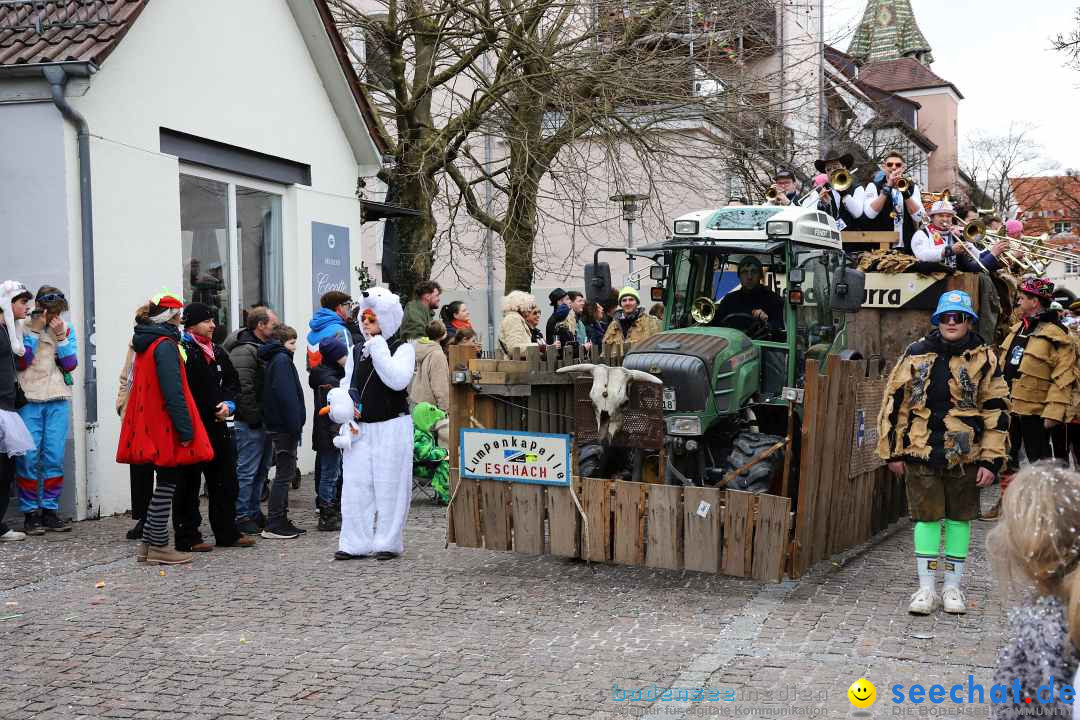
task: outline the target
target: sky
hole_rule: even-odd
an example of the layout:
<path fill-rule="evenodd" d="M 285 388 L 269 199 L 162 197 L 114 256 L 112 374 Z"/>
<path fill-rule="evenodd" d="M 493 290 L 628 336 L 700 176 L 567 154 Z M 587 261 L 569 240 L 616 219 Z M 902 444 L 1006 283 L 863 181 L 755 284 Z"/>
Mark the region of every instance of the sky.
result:
<path fill-rule="evenodd" d="M 960 105 L 958 122 L 961 159 L 966 138 L 974 131 L 1005 135 L 1011 122 L 1032 124 L 1032 134 L 1050 161 L 1059 163 L 1058 172 L 1068 168 L 1080 169 L 1080 70 L 1064 67 L 1065 56 L 1049 47 L 1054 34 L 1071 30 L 1080 0 L 987 0 L 949 3 L 941 0 L 910 0 L 916 20 L 933 51 L 932 71 L 955 85 L 964 97 Z M 865 8 L 865 0 L 825 0 L 826 41 L 845 51 Z"/>

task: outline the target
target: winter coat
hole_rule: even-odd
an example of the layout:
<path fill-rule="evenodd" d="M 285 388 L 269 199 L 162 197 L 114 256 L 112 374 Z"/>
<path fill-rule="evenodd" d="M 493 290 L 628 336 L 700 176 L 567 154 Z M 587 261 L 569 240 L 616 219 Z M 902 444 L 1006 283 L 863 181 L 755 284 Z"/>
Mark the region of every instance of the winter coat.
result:
<path fill-rule="evenodd" d="M 549 345 L 553 345 L 557 337 L 557 327 L 564 322 L 570 313 L 571 309 L 569 305 L 562 303 L 555 307 L 551 315 L 547 320 L 545 330 L 545 342 Z"/>
<path fill-rule="evenodd" d="M 12 350 L 8 333 L 9 329 L 6 324 L 0 322 L 0 410 L 15 411 L 17 375 L 16 371 L 15 356 Z"/>
<path fill-rule="evenodd" d="M 321 363 L 319 344 L 322 340 L 336 336 L 344 343 L 348 350 L 352 345 L 352 336 L 345 322 L 335 311 L 320 307 L 309 322 L 310 331 L 307 335 L 307 368 L 310 370 Z"/>
<path fill-rule="evenodd" d="M 434 314 L 432 310 L 419 299 L 413 299 L 404 306 L 404 319 L 399 333 L 401 338 L 407 341 L 426 336 L 428 326 L 431 322 Z"/>
<path fill-rule="evenodd" d="M 116 409 L 118 416 L 123 417 L 124 411 L 127 404 L 133 377 L 135 354 L 133 347 L 129 344 L 125 357 L 125 361 L 118 379 L 119 381 L 116 402 Z"/>
<path fill-rule="evenodd" d="M 594 346 L 601 347 L 603 342 L 603 338 L 606 331 L 607 324 L 597 321 L 585 324 L 586 333 L 588 339 Z"/>
<path fill-rule="evenodd" d="M 1056 314 L 1044 313 L 1036 317 L 1037 325 L 1031 330 L 1019 364 L 1019 376 L 1013 380 L 1010 391 L 1012 412 L 1021 415 L 1033 415 L 1060 422 L 1070 420 L 1072 411 L 1074 386 L 1077 381 L 1077 355 L 1068 333 L 1056 319 Z M 1008 357 L 1014 339 L 1024 326 L 1024 320 L 1012 327 L 1002 346 L 1001 363 L 1003 367 L 1012 359 Z"/>
<path fill-rule="evenodd" d="M 658 319 L 644 312 L 639 306 L 635 311 L 636 315 L 627 332 L 623 334 L 621 321 L 626 317 L 622 309 L 617 310 L 604 335 L 602 343 L 605 353 L 609 353 L 614 347 L 622 350 L 624 344 L 637 344 L 662 330 L 662 325 Z"/>
<path fill-rule="evenodd" d="M 340 386 L 340 381 L 345 375 L 345 368 L 336 362 L 329 365 L 324 362 L 309 370 L 309 386 L 314 390 L 314 409 L 312 435 L 312 448 L 317 452 L 333 452 L 338 450 L 333 444 L 333 439 L 338 431 L 338 426 L 326 415 L 320 414 L 320 410 L 327 405 L 327 395 L 332 389 Z"/>
<path fill-rule="evenodd" d="M 213 345 L 215 360 L 211 363 L 199 345 L 189 335 L 184 337 L 183 344 L 187 357 L 185 365 L 187 373 L 189 386 L 198 409 L 200 417 L 209 432 L 224 430 L 224 423 L 216 418 L 218 404 L 222 402 L 228 403 L 235 412 L 237 396 L 240 390 L 239 378 L 228 354 L 218 343 Z"/>
<path fill-rule="evenodd" d="M 168 323 L 135 326 L 132 344 L 136 354 L 132 385 L 123 419 L 116 459 L 118 463 L 153 465 L 159 467 L 175 467 L 207 462 L 215 455 L 188 384 L 178 328 Z"/>
<path fill-rule="evenodd" d="M 259 350 L 263 343 L 252 331 L 245 328 L 227 339 L 223 345 L 228 352 L 240 382 L 240 392 L 237 398 L 236 420 L 245 423 L 253 428 L 261 428 L 263 420 L 264 363 L 259 359 Z"/>
<path fill-rule="evenodd" d="M 449 370 L 448 361 L 440 344 L 427 338 L 422 338 L 414 342 L 416 365 L 414 377 L 409 387 L 409 400 L 413 405 L 423 402 L 427 402 L 445 411 L 449 409 Z"/>
<path fill-rule="evenodd" d="M 306 409 L 304 396 L 297 371 L 293 362 L 293 355 L 278 341 L 272 340 L 259 347 L 259 358 L 265 365 L 265 378 L 262 403 L 263 409 L 262 417 L 267 431 L 274 433 L 287 433 L 299 438 L 306 420 Z"/>
<path fill-rule="evenodd" d="M 37 333 L 24 324 L 24 355 L 16 360 L 20 384 L 29 402 L 44 402 L 63 399 L 70 400 L 72 396 L 72 387 L 68 384 L 71 372 L 77 367 L 77 343 L 73 327 L 65 322 L 66 335 L 63 341 L 57 342 L 48 327 Z"/>
<path fill-rule="evenodd" d="M 1010 719 L 1036 716 L 1032 711 L 1038 707 L 1040 717 L 1071 718 L 1073 714 L 1073 705 L 1059 702 L 1057 689 L 1074 684 L 1074 676 L 1080 663 L 1080 654 L 1069 639 L 1066 607 L 1057 597 L 1041 596 L 1026 604 L 1008 611 L 1008 623 L 1011 639 L 1000 649 L 992 679 L 994 685 L 1002 685 L 1009 689 L 1008 703 L 993 703 L 989 705 L 991 718 Z M 1042 686 L 1056 688 L 1048 704 L 1039 704 L 1038 690 Z M 1020 697 L 1014 702 L 1012 687 L 1017 680 L 1020 687 Z M 990 686 L 985 687 L 989 694 Z"/>
<path fill-rule="evenodd" d="M 499 333 L 499 341 L 503 351 L 509 354 L 516 348 L 524 348 L 534 344 L 531 329 L 521 314 L 515 311 L 505 312 L 501 323 Z"/>
<path fill-rule="evenodd" d="M 1008 453 L 1009 402 L 1008 392 L 995 351 L 973 332 L 958 344 L 946 343 L 937 329 L 908 347 L 888 378 L 878 419 L 877 455 L 883 460 L 910 459 L 941 467 L 953 467 L 974 462 L 996 473 L 1000 470 Z"/>

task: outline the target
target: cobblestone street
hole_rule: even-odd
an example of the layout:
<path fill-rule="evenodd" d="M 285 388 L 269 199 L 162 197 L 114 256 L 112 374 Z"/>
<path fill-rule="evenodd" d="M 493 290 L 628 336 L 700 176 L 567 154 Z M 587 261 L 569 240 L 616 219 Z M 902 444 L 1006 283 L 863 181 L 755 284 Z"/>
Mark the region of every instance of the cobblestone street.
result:
<path fill-rule="evenodd" d="M 969 672 L 987 686 L 1002 633 L 1003 612 L 992 590 L 983 544 L 989 524 L 975 523 L 966 590 L 973 611 L 963 617 L 911 618 L 905 608 L 916 583 L 909 524 L 901 522 L 871 544 L 821 566 L 802 581 L 771 585 L 719 576 L 606 566 L 444 546 L 443 511 L 424 502 L 414 503 L 406 535 L 407 555 L 394 562 L 331 562 L 337 534 L 316 532 L 306 484 L 293 494 L 294 518 L 310 531 L 295 542 L 261 540 L 254 549 L 221 549 L 196 557 L 192 565 L 162 570 L 134 563 L 135 543 L 123 539 L 127 517 L 80 523 L 67 535 L 52 534 L 0 547 L 0 635 L 5 659 L 0 686 L 0 719 L 157 718 L 165 720 L 348 718 L 576 718 L 741 716 L 780 717 L 783 707 L 800 708 L 804 716 L 847 717 L 853 713 L 845 689 L 862 675 L 877 685 L 876 718 L 895 714 L 887 688 L 894 683 L 966 683 Z M 712 688 L 735 693 L 735 702 L 630 702 L 613 700 L 615 687 L 630 691 L 658 687 Z"/>

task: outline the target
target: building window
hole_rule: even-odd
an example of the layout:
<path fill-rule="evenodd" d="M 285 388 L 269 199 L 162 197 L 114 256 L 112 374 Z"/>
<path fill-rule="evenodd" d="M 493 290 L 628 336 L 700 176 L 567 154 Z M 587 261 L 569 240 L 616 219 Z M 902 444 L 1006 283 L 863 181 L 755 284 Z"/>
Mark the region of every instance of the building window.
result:
<path fill-rule="evenodd" d="M 1068 275 L 1073 275 L 1080 274 L 1080 260 L 1075 261 L 1065 261 L 1065 273 Z"/>
<path fill-rule="evenodd" d="M 282 214 L 282 196 L 269 189 L 249 187 L 253 182 L 237 178 L 235 182 L 217 175 L 210 177 L 183 172 L 179 177 L 184 299 L 205 304 L 212 308 L 221 335 L 236 329 L 243 323 L 243 310 L 254 305 L 268 305 L 281 315 L 283 311 Z"/>
<path fill-rule="evenodd" d="M 1062 222 L 1055 222 L 1053 226 L 1053 234 L 1071 233 L 1071 222 L 1064 221 Z"/>

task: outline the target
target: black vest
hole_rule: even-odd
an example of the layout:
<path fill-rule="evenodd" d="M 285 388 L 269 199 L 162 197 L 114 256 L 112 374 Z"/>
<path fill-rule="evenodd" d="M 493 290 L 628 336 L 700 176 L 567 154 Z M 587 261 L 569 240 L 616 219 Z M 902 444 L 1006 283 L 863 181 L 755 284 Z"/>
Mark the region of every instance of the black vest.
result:
<path fill-rule="evenodd" d="M 409 413 L 407 390 L 393 390 L 384 384 L 376 371 L 371 356 L 361 359 L 362 348 L 357 346 L 354 350 L 354 369 L 350 384 L 350 396 L 360 407 L 360 423 L 385 422 Z M 391 355 L 404 342 L 396 337 L 387 342 Z"/>
<path fill-rule="evenodd" d="M 894 221 L 892 215 L 894 211 L 891 195 L 887 195 L 886 203 L 875 219 L 869 219 L 864 215 L 859 221 L 859 229 L 867 231 L 894 231 Z M 911 248 L 911 240 L 918 228 L 907 210 L 906 199 L 901 208 L 903 224 L 902 228 L 903 248 L 906 253 L 913 254 Z M 878 191 L 867 203 L 877 197 Z"/>

